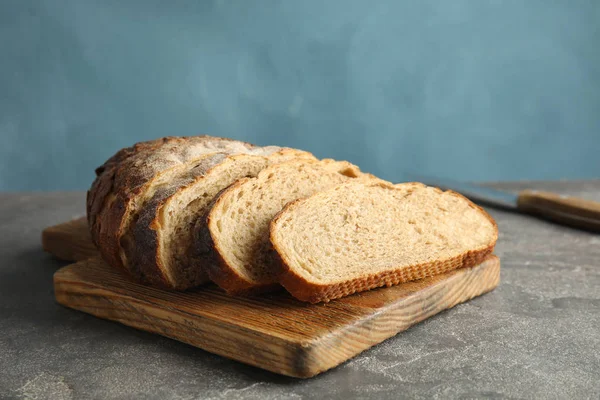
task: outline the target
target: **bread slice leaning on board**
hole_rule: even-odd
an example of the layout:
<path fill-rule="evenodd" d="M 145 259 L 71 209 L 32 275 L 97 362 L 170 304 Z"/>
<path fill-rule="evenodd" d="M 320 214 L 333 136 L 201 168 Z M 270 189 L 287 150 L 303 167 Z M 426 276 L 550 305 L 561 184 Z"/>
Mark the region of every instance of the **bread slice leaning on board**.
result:
<path fill-rule="evenodd" d="M 206 218 L 198 220 L 196 245 L 199 252 L 207 256 L 206 263 L 210 279 L 230 294 L 238 295 L 266 291 L 278 287 L 276 271 L 272 268 L 269 235 L 269 222 L 288 202 L 314 194 L 320 191 L 350 180 L 370 180 L 377 179 L 368 174 L 362 173 L 358 167 L 346 161 L 296 159 L 291 161 L 273 165 L 261 171 L 256 177 L 241 179 L 218 195 L 212 205 Z"/>
<path fill-rule="evenodd" d="M 474 266 L 482 262 L 493 250 L 498 237 L 496 222 L 482 209 L 461 195 L 450 191 L 443 191 L 417 183 L 398 184 L 349 182 L 318 193 L 310 197 L 289 203 L 270 223 L 270 239 L 279 259 L 280 267 L 278 281 L 298 300 L 316 303 L 383 286 L 390 286 L 447 272 L 458 268 Z"/>

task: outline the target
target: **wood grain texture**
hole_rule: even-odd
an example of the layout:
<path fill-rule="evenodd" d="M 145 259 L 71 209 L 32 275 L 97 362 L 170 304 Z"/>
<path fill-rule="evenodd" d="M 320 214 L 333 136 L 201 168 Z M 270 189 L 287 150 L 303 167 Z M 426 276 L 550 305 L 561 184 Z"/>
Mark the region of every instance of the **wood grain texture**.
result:
<path fill-rule="evenodd" d="M 94 249 L 84 244 L 89 238 L 81 234 L 87 231 L 84 220 L 78 224 L 72 221 L 62 226 L 51 227 L 44 231 L 45 242 L 44 248 L 52 254 L 82 256 L 88 248 L 91 258 L 63 268 L 54 275 L 55 298 L 61 304 L 103 318 L 175 339 L 217 354 L 281 374 L 296 377 L 310 377 L 336 366 L 374 345 L 433 315 L 491 290 L 499 284 L 500 262 L 494 255 L 475 268 L 465 268 L 424 280 L 361 293 L 324 304 L 309 304 L 297 301 L 284 292 L 246 298 L 228 296 L 222 290 L 210 285 L 190 292 L 173 292 L 148 287 L 134 282 L 123 272 L 111 268 L 100 259 Z"/>
<path fill-rule="evenodd" d="M 98 251 L 92 242 L 89 230 L 88 230 L 86 218 L 82 217 L 54 226 L 49 227 L 43 230 L 41 237 L 43 249 L 61 260 L 70 261 L 81 261 L 99 255 Z"/>
<path fill-rule="evenodd" d="M 518 193 L 518 209 L 524 212 L 531 214 L 565 225 L 594 232 L 600 232 L 600 203 L 576 197 L 564 196 L 550 192 L 539 191 L 535 190 L 524 190 Z"/>

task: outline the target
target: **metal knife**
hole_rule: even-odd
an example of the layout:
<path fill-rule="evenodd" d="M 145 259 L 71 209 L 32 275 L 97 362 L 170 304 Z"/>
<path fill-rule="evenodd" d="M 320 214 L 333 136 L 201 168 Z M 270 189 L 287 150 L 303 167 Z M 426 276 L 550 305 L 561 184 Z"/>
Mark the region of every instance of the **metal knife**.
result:
<path fill-rule="evenodd" d="M 600 203 L 575 197 L 567 196 L 549 192 L 533 190 L 524 190 L 515 194 L 468 183 L 446 179 L 440 179 L 418 175 L 416 180 L 428 185 L 438 187 L 444 190 L 452 190 L 461 194 L 477 203 L 507 210 L 529 214 L 560 224 L 584 230 L 595 232 L 600 232 Z"/>

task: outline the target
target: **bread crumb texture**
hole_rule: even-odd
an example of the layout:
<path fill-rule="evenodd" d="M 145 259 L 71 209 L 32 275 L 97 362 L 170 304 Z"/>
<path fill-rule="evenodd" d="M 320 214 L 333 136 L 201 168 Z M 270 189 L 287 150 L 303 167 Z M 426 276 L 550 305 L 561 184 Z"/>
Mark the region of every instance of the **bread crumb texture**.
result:
<path fill-rule="evenodd" d="M 393 185 L 352 182 L 335 187 L 289 206 L 271 224 L 271 239 L 284 265 L 285 272 L 281 278 L 282 283 L 295 296 L 308 301 L 324 301 L 380 286 L 388 286 L 434 275 L 465 266 L 473 266 L 491 253 L 498 236 L 496 224 L 486 212 L 459 194 L 413 183 Z"/>

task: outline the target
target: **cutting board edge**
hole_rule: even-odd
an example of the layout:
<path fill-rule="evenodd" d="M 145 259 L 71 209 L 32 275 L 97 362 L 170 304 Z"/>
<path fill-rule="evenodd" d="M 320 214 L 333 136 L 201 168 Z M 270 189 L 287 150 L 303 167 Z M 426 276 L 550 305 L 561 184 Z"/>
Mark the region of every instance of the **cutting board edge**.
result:
<path fill-rule="evenodd" d="M 122 293 L 116 293 L 98 285 L 89 283 L 82 284 L 62 277 L 71 265 L 59 269 L 54 275 L 54 285 L 55 299 L 59 305 L 103 319 L 108 320 L 185 343 L 205 351 L 276 373 L 293 377 L 303 378 L 302 373 L 290 367 L 297 364 L 290 361 L 302 356 L 304 349 L 304 343 L 273 336 L 242 326 L 195 315 L 188 320 L 185 312 L 177 309 L 169 309 L 146 299 L 135 298 Z M 162 312 L 181 316 L 182 321 L 196 320 L 196 324 L 191 324 L 185 330 L 186 322 L 177 323 L 180 329 L 175 332 L 157 324 L 156 314 Z M 247 339 L 244 353 L 235 353 L 229 344 L 223 345 L 221 339 L 232 340 L 232 335 L 236 335 L 235 340 L 239 342 L 243 339 Z M 131 307 L 132 301 L 145 310 L 134 312 L 126 310 Z M 203 333 L 211 328 L 221 330 L 220 335 Z M 132 319 L 128 314 L 145 316 L 142 320 Z M 126 304 L 122 309 L 111 307 L 116 303 Z M 154 318 L 150 325 L 143 321 L 150 318 Z M 98 307 L 98 303 L 105 303 L 104 307 Z M 199 329 L 197 321 L 204 325 Z M 276 359 L 269 356 L 276 353 Z M 106 300 L 111 296 L 113 300 Z M 174 321 L 168 323 L 173 325 Z"/>

